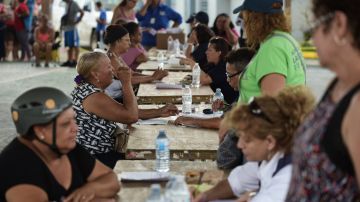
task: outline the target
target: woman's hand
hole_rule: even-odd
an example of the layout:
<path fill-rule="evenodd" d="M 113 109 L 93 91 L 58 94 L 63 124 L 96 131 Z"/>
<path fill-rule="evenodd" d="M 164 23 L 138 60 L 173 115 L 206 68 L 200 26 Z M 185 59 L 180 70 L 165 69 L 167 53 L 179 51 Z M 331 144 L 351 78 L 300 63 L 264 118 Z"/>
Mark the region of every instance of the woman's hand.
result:
<path fill-rule="evenodd" d="M 159 69 L 155 71 L 152 76 L 155 80 L 160 80 L 168 75 L 168 71 L 164 70 L 161 70 Z"/>
<path fill-rule="evenodd" d="M 160 116 L 163 117 L 173 116 L 179 113 L 178 109 L 175 105 L 171 104 L 168 104 L 164 106 L 160 108 L 159 107 L 160 112 Z"/>
<path fill-rule="evenodd" d="M 212 111 L 215 112 L 224 108 L 224 102 L 223 100 L 219 100 L 219 99 L 215 101 L 212 103 Z"/>
<path fill-rule="evenodd" d="M 175 125 L 193 125 L 193 123 L 192 118 L 189 117 L 179 116 L 174 122 Z"/>
<path fill-rule="evenodd" d="M 89 202 L 96 198 L 94 191 L 94 190 L 91 185 L 91 183 L 89 183 L 77 189 L 68 196 L 64 201 L 65 202 Z"/>
<path fill-rule="evenodd" d="M 189 58 L 181 58 L 180 60 L 180 64 L 183 65 L 190 65 L 192 68 L 195 64 L 195 61 Z"/>
<path fill-rule="evenodd" d="M 114 71 L 114 76 L 120 80 L 122 84 L 132 83 L 131 82 L 131 70 L 128 68 L 118 68 L 112 71 Z"/>

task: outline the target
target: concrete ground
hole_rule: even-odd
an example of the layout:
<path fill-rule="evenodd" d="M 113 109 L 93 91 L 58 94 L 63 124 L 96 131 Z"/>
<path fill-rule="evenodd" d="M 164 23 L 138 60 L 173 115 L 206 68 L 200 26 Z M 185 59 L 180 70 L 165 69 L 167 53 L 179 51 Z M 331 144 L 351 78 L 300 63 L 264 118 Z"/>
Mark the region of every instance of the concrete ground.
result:
<path fill-rule="evenodd" d="M 10 106 L 14 99 L 26 90 L 40 86 L 49 86 L 58 88 L 69 94 L 75 86 L 73 79 L 76 74 L 76 70 L 72 68 L 53 67 L 47 68 L 38 68 L 32 67 L 30 63 L 9 62 L 7 63 L 0 63 L 0 139 L 0 152 L 16 135 L 15 128 L 10 115 Z M 311 88 L 318 99 L 322 95 L 329 82 L 333 76 L 333 74 L 327 70 L 316 66 L 318 65 L 317 61 L 308 61 L 307 83 Z"/>

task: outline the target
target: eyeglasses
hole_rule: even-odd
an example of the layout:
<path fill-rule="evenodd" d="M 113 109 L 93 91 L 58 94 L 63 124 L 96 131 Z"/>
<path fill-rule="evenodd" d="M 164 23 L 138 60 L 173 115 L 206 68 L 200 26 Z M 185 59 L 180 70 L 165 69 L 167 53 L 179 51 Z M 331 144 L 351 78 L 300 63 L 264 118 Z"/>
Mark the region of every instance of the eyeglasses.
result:
<path fill-rule="evenodd" d="M 258 103 L 257 104 L 256 99 L 253 98 L 249 103 L 248 106 L 251 114 L 258 117 L 263 119 L 269 122 L 270 123 L 274 123 L 263 111 L 260 107 Z"/>
<path fill-rule="evenodd" d="M 229 80 L 233 77 L 242 73 L 244 71 L 240 71 L 238 72 L 237 72 L 233 74 L 231 74 L 228 72 L 225 73 L 228 80 Z"/>
<path fill-rule="evenodd" d="M 311 34 L 313 34 L 320 25 L 324 23 L 329 21 L 330 20 L 334 17 L 334 13 L 328 13 L 328 14 L 321 16 L 317 19 L 310 23 L 308 31 Z"/>

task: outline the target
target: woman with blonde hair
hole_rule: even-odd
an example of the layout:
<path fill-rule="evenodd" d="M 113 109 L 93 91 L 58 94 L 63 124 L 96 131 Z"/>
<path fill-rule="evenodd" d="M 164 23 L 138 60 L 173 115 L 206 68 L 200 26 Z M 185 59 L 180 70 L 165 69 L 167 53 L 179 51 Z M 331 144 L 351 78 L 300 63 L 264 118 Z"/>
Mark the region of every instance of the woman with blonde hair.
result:
<path fill-rule="evenodd" d="M 115 140 L 116 142 L 115 132 L 117 127 L 115 122 L 130 124 L 138 121 L 138 111 L 136 99 L 131 84 L 131 74 L 129 69 L 121 66 L 113 66 L 110 60 L 106 54 L 98 52 L 90 52 L 82 55 L 78 62 L 77 69 L 78 75 L 75 79 L 77 85 L 72 92 L 72 96 L 74 104 L 74 109 L 76 113 L 76 119 L 79 126 L 79 130 L 77 138 L 77 142 L 93 155 L 99 160 L 112 169 L 115 165 L 116 161 L 124 158 L 124 154 L 118 153 L 115 149 Z M 121 104 L 111 98 L 104 92 L 105 88 L 112 83 L 113 75 L 122 82 L 123 98 L 123 104 Z"/>
<path fill-rule="evenodd" d="M 227 114 L 224 120 L 230 127 L 234 129 L 239 137 L 238 148 L 242 150 L 248 161 L 247 163 L 232 170 L 228 178 L 222 181 L 211 189 L 199 195 L 194 201 L 202 202 L 214 200 L 240 197 L 239 201 L 284 201 L 290 183 L 291 175 L 291 150 L 293 143 L 293 136 L 298 127 L 313 108 L 315 100 L 309 89 L 302 86 L 287 87 L 275 97 L 267 95 L 255 98 L 248 104 L 244 104 L 237 107 Z"/>
<path fill-rule="evenodd" d="M 258 51 L 254 58 L 245 71 L 240 82 L 240 95 L 239 102 L 247 102 L 250 97 L 257 96 L 264 94 L 274 95 L 286 86 L 293 85 L 305 84 L 305 65 L 303 57 L 296 41 L 289 33 L 289 29 L 285 15 L 283 11 L 283 0 L 245 0 L 243 4 L 232 12 L 237 13 L 242 11 L 246 35 L 247 35 L 247 44 Z"/>

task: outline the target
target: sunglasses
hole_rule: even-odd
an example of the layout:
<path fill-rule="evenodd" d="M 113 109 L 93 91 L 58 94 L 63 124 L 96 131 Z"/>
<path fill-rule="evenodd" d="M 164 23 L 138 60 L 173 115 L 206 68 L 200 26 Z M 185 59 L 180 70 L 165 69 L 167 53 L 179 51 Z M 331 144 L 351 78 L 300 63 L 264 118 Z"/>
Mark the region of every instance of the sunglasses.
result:
<path fill-rule="evenodd" d="M 263 119 L 264 120 L 265 120 L 270 123 L 274 123 L 263 111 L 260 107 L 258 103 L 257 104 L 256 99 L 253 98 L 249 103 L 248 105 L 250 113 L 253 115 Z"/>
<path fill-rule="evenodd" d="M 308 31 L 311 34 L 313 34 L 319 26 L 326 22 L 330 21 L 335 15 L 334 13 L 330 13 L 326 14 L 322 16 L 321 16 L 315 20 L 310 23 Z"/>

